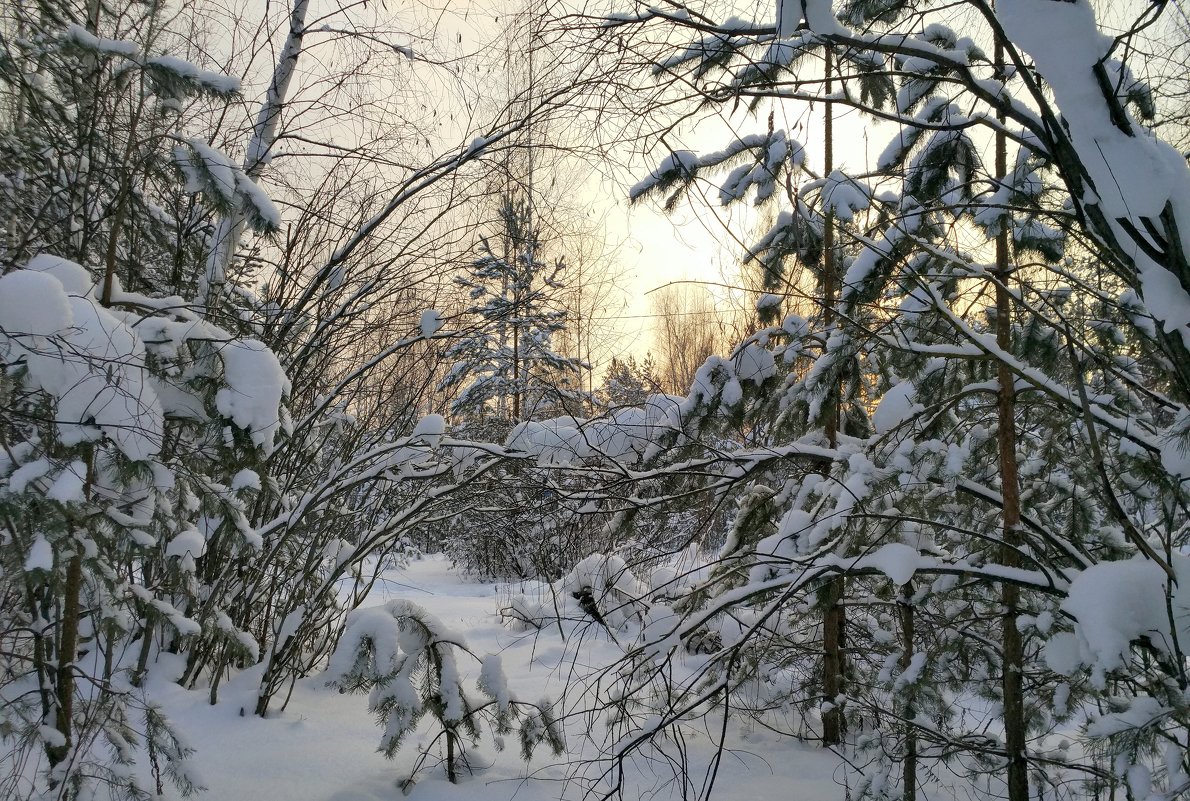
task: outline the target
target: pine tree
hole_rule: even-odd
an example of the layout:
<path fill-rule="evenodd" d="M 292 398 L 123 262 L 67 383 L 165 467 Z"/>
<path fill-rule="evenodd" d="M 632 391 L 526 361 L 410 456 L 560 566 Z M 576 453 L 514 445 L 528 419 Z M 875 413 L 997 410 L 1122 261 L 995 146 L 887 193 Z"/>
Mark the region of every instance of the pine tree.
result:
<path fill-rule="evenodd" d="M 550 337 L 565 326 L 566 311 L 558 306 L 566 265 L 561 259 L 550 265 L 538 258 L 539 246 L 530 204 L 505 195 L 500 202 L 500 229 L 494 238 L 481 238 L 479 258 L 455 281 L 467 294 L 470 304 L 464 312 L 474 321 L 472 334 L 460 338 L 444 354 L 454 364 L 440 389 L 458 393 L 452 405 L 453 412 L 481 418 L 491 414 L 513 424 L 557 411 L 562 402 L 576 394 L 571 380 L 578 374 L 579 362 L 552 351 Z"/>
<path fill-rule="evenodd" d="M 782 307 L 781 298 L 805 297 L 810 285 L 809 304 L 799 304 L 805 317 L 788 317 L 785 325 L 767 328 L 740 346 L 722 379 L 757 388 L 743 393 L 744 407 L 736 412 L 773 445 L 818 431 L 825 449 L 838 450 L 841 435 L 865 437 L 867 430 L 859 349 L 839 311 L 844 270 L 871 221 L 892 210 L 888 199 L 877 199 L 865 176 L 854 178 L 837 169 L 834 158 L 834 102 L 824 102 L 823 165 L 820 175 L 806 174 L 804 147 L 774 125 L 780 101 L 775 101 L 765 134 L 742 138 L 718 153 L 700 156 L 678 154 L 632 190 L 633 197 L 676 186 L 666 203 L 670 206 L 697 176 L 719 166 L 734 167 L 720 185 L 719 202 L 725 206 L 743 201 L 754 189 L 756 206 L 766 206 L 775 222 L 748 254 L 767 299 L 758 309 L 763 322 L 774 323 Z M 796 80 L 810 71 L 806 61 L 817 52 L 823 61 L 811 69 L 823 80 L 823 93 L 830 96 L 840 76 L 834 47 L 814 33 L 799 3 L 779 3 L 775 35 L 739 38 L 709 37 L 664 62 L 668 71 L 689 65 L 695 77 L 727 76 L 714 90 L 721 99 L 747 97 L 754 110 L 766 97 L 781 98 L 784 80 Z M 823 741 L 831 746 L 842 742 L 844 721 L 837 700 L 844 692 L 846 625 L 843 578 L 832 578 L 821 587 L 823 661 L 820 686 L 824 700 Z M 851 49 L 842 53 L 865 97 L 878 112 L 893 94 L 882 56 Z M 785 385 L 774 393 L 777 358 L 789 368 Z M 766 474 L 757 484 L 768 489 L 774 477 Z M 805 335 L 805 343 L 785 344 L 792 336 Z M 783 342 L 774 355 L 764 345 Z M 708 52 L 718 52 L 722 62 L 707 59 Z M 748 49 L 759 50 L 763 55 L 749 57 Z"/>
<path fill-rule="evenodd" d="M 6 547 L 3 567 L 5 683 L 35 680 L 37 692 L 5 710 L 5 745 L 17 751 L 43 748 L 41 784 L 54 797 L 73 797 L 103 784 L 132 798 L 149 794 L 128 769 L 147 747 L 184 793 L 195 789 L 185 764 L 188 751 L 141 686 L 148 661 L 160 643 L 175 648 L 206 633 L 250 652 L 250 638 L 200 609 L 195 573 L 203 562 L 252 551 L 253 533 L 240 524 L 253 483 L 235 479 L 274 445 L 286 381 L 274 355 L 241 326 L 222 327 L 197 315 L 175 294 L 194 286 L 206 243 L 177 212 L 198 217 L 241 209 L 259 231 L 276 230 L 273 205 L 197 133 L 195 107 L 217 107 L 234 97 L 239 82 L 164 53 L 171 31 L 154 4 L 116 15 L 100 4 L 88 4 L 86 19 L 72 20 L 73 6 L 49 3 L 6 9 L 17 30 L 3 39 L 4 91 L 12 112 L 6 122 L 3 205 L 8 223 L 0 282 L 5 378 L 3 500 Z M 137 654 L 132 664 L 117 659 L 124 652 Z"/>
<path fill-rule="evenodd" d="M 607 407 L 636 406 L 643 406 L 650 395 L 656 394 L 661 390 L 651 352 L 639 364 L 632 354 L 624 358 L 613 357 L 605 371 L 602 385 L 598 393 L 601 403 Z"/>
<path fill-rule="evenodd" d="M 369 706 L 384 729 L 380 749 L 391 759 L 407 736 L 417 731 L 421 719 L 429 717 L 439 728 L 416 761 L 413 773 L 400 784 L 407 793 L 411 788 L 418 770 L 439 740 L 443 741 L 445 773 L 450 783 L 458 783 L 460 767 L 469 767 L 465 750 L 466 740 L 477 743 L 484 728 L 489 729 L 498 750 L 502 748 L 501 736 L 517 730 L 522 758 L 527 761 L 542 741 L 558 756 L 564 749 L 563 736 L 549 703 L 531 704 L 518 700 L 508 687 L 498 654 L 479 659 L 469 650 L 464 640 L 426 610 L 408 601 L 395 600 L 380 608 L 355 610 L 348 620 L 345 633 L 330 662 L 327 681 L 343 692 L 369 692 Z M 459 657 L 466 655 L 482 663 L 476 684 L 483 698 L 475 698 L 465 690 Z"/>

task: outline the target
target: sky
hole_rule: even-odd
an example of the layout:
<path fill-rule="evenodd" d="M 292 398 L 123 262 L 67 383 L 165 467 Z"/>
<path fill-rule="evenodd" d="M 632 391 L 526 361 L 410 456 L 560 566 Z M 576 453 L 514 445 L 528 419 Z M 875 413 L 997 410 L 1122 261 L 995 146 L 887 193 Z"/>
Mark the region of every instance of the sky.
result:
<path fill-rule="evenodd" d="M 650 316 L 649 293 L 672 282 L 691 281 L 738 286 L 744 247 L 759 235 L 760 214 L 737 204 L 728 210 L 718 206 L 711 183 L 703 182 L 703 197 L 692 196 L 669 215 L 663 212 L 658 201 L 646 200 L 629 207 L 621 201 L 619 216 L 609 215 L 609 220 L 620 222 L 610 230 L 626 238 L 619 257 L 628 275 L 627 285 L 629 300 L 623 327 L 635 354 L 648 350 Z M 863 118 L 855 110 L 839 107 L 835 109 L 836 167 L 859 169 L 875 161 L 893 127 Z M 730 120 L 708 119 L 694 129 L 678 130 L 672 140 L 697 153 L 719 150 L 739 135 L 765 130 L 767 109 L 755 115 L 739 114 Z M 777 117 L 806 148 L 808 168 L 818 174 L 823 164 L 822 135 L 823 109 L 809 110 L 805 104 L 789 102 L 779 107 Z M 643 178 L 666 151 L 660 149 L 651 161 L 640 160 L 636 177 Z M 731 308 L 724 303 L 723 314 L 731 314 Z M 627 186 L 614 189 L 626 194 Z"/>
<path fill-rule="evenodd" d="M 743 244 L 757 235 L 757 216 L 737 209 L 731 212 L 731 230 L 741 241 L 733 240 L 717 217 L 724 212 L 696 201 L 683 203 L 673 214 L 664 214 L 652 200 L 629 207 L 625 199 L 630 181 L 642 178 L 666 153 L 657 148 L 646 158 L 625 153 L 623 160 L 630 165 L 623 182 L 611 182 L 595 173 L 586 184 L 583 201 L 604 219 L 615 268 L 621 273 L 624 305 L 612 304 L 605 315 L 617 318 L 618 341 L 607 350 L 606 356 L 629 353 L 640 356 L 651 347 L 651 292 L 673 282 L 688 281 L 736 284 Z M 520 0 L 470 0 L 464 3 L 448 0 L 436 18 L 435 34 L 444 48 L 465 56 L 482 50 L 501 9 L 521 4 Z M 737 134 L 764 130 L 768 107 L 764 107 L 752 118 L 741 113 L 729 121 L 710 119 L 694 126 L 688 124 L 671 133 L 669 142 L 700 153 L 720 149 Z M 840 166 L 859 167 L 870 163 L 887 138 L 887 127 L 871 129 L 854 111 L 836 110 L 836 158 Z M 821 168 L 821 108 L 809 113 L 804 105 L 791 103 L 777 108 L 777 122 L 806 146 L 808 162 L 813 170 Z M 450 111 L 453 103 L 449 81 L 433 89 L 443 111 Z M 263 0 L 238 0 L 250 8 L 263 5 Z M 454 108 L 461 120 L 467 116 L 462 108 Z M 408 42 L 418 46 L 418 37 L 409 37 Z M 473 133 L 460 133 L 462 143 Z M 316 0 L 322 6 L 329 7 L 333 4 Z M 400 9 L 402 16 L 412 12 Z"/>
<path fill-rule="evenodd" d="M 694 196 L 666 215 L 654 199 L 629 206 L 626 194 L 631 183 L 644 177 L 669 151 L 658 145 L 645 156 L 627 147 L 614 157 L 628 168 L 617 171 L 615 180 L 608 180 L 606 171 L 590 170 L 579 202 L 605 225 L 610 266 L 622 291 L 622 298 L 593 313 L 600 324 L 611 324 L 615 332 L 602 350 L 591 354 L 597 371 L 613 356 L 631 354 L 641 358 L 654 344 L 652 292 L 674 282 L 693 281 L 709 286 L 716 284 L 738 285 L 745 246 L 760 235 L 760 216 L 738 204 L 728 211 Z M 822 163 L 822 108 L 810 110 L 804 104 L 789 102 L 777 105 L 765 104 L 753 115 L 741 110 L 728 119 L 706 115 L 667 133 L 668 144 L 700 153 L 718 150 L 741 134 L 764 131 L 769 110 L 775 110 L 775 122 L 806 147 L 808 167 L 818 173 Z M 523 6 L 522 0 L 450 0 L 438 13 L 427 6 L 397 9 L 402 18 L 433 19 L 434 44 L 412 35 L 406 42 L 460 57 L 460 65 L 479 55 L 489 71 L 498 56 L 492 49 L 493 33 L 508 19 L 506 9 Z M 889 137 L 892 126 L 875 124 L 840 106 L 836 110 L 836 166 L 856 170 L 871 164 Z M 423 68 L 417 75 L 439 83 L 431 88 L 441 116 L 455 115 L 459 142 L 467 142 L 477 131 L 463 129 L 462 120 L 483 118 L 483 110 L 472 117 L 453 95 L 482 94 L 484 86 L 501 80 L 498 74 L 470 75 L 460 72 L 455 86 L 441 68 Z M 446 133 L 436 147 L 450 148 L 453 133 Z M 722 303 L 722 314 L 731 315 L 739 303 Z M 389 36 L 398 40 L 403 22 L 398 21 Z M 713 196 L 713 185 L 702 183 L 703 192 Z M 315 0 L 320 6 L 330 7 L 332 3 Z M 262 0 L 242 0 L 252 6 Z M 752 13 L 763 15 L 763 5 Z M 714 290 L 721 298 L 726 289 Z"/>
<path fill-rule="evenodd" d="M 670 283 L 686 281 L 736 284 L 744 243 L 731 240 L 719 218 L 725 212 L 694 199 L 666 215 L 653 200 L 629 206 L 626 196 L 631 183 L 645 176 L 666 153 L 663 147 L 642 158 L 626 148 L 615 158 L 629 166 L 617 173 L 618 180 L 610 182 L 602 171 L 591 171 L 581 199 L 605 223 L 612 271 L 618 273 L 624 301 L 610 304 L 605 313 L 618 331 L 617 341 L 610 343 L 599 360 L 604 363 L 614 355 L 643 355 L 653 346 L 651 292 Z M 481 0 L 463 3 L 450 1 L 438 12 L 428 6 L 394 9 L 398 16 L 386 38 L 434 53 L 435 58 L 458 56 L 462 65 L 477 54 L 491 63 L 493 30 L 502 14 L 499 9 L 522 4 L 517 0 Z M 454 123 L 447 123 L 437 147 L 449 150 L 454 139 L 466 144 L 478 131 L 466 129 L 465 121 L 482 119 L 483 110 L 471 115 L 457 98 L 483 90 L 483 81 L 500 80 L 498 76 L 459 74 L 456 80 L 440 67 L 418 67 L 415 78 L 427 81 L 441 119 L 454 114 Z M 739 115 L 730 121 L 714 118 L 676 128 L 667 139 L 676 146 L 702 152 L 720 149 L 739 134 L 764 130 L 767 110 L 756 116 Z M 803 130 L 794 133 L 807 145 L 811 165 L 821 158 L 813 143 L 822 115 L 806 115 L 804 108 L 789 107 L 784 113 Z M 733 209 L 731 230 L 745 242 L 756 232 L 756 216 Z M 401 36 L 403 24 L 411 28 L 432 17 L 435 45 L 414 35 Z M 314 19 L 334 6 L 333 1 L 315 0 Z M 264 0 L 236 0 L 259 14 Z M 322 47 L 308 54 L 323 61 L 329 51 Z M 342 27 L 341 15 L 327 18 L 332 28 Z M 263 52 L 260 64 L 272 64 L 268 54 Z M 245 99 L 253 103 L 254 96 L 250 91 Z M 275 15 L 281 6 L 270 4 Z M 394 92 L 403 89 L 394 80 Z M 725 304 L 723 314 L 732 313 Z"/>

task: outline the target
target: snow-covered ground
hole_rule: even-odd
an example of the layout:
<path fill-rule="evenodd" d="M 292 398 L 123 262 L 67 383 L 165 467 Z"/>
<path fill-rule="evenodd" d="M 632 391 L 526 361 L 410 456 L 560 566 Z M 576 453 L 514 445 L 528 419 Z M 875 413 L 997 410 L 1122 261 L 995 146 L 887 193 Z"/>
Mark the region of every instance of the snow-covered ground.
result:
<path fill-rule="evenodd" d="M 252 716 L 257 670 L 234 677 L 221 688 L 217 705 L 210 706 L 205 692 L 188 692 L 169 684 L 159 684 L 154 695 L 165 702 L 167 713 L 196 750 L 193 763 L 212 799 L 275 799 L 287 801 L 369 801 L 398 797 L 419 753 L 432 737 L 432 726 L 425 720 L 415 736 L 408 738 L 392 761 L 376 751 L 381 736 L 364 695 L 341 694 L 318 676 L 298 682 L 286 709 L 267 720 Z M 507 588 L 464 580 L 441 557 L 430 557 L 389 572 L 367 602 L 375 606 L 400 597 L 420 604 L 462 637 L 476 654 L 500 653 L 510 689 L 522 699 L 559 698 L 566 683 L 591 668 L 609 664 L 623 651 L 598 625 L 577 624 L 564 643 L 557 630 L 516 632 L 502 624 L 497 613 Z M 497 754 L 489 737 L 468 752 L 475 770 L 457 785 L 448 784 L 435 747 L 418 775 L 409 798 L 539 801 L 603 796 L 609 785 L 590 781 L 608 766 L 584 763 L 584 755 L 597 752 L 587 735 L 603 739 L 600 717 L 577 714 L 565 721 L 568 755 L 557 758 L 541 747 L 528 767 L 520 760 L 515 740 L 510 737 L 507 749 Z M 732 726 L 716 781 L 718 797 L 742 801 L 773 798 L 830 799 L 845 797 L 839 759 L 814 747 L 758 729 L 747 731 Z M 674 780 L 671 764 L 638 758 L 627 766 L 625 798 L 682 798 L 681 788 Z M 715 746 L 711 736 L 692 727 L 683 734 L 696 794 Z M 470 673 L 465 683 L 473 688 L 480 664 L 463 661 L 459 665 Z M 573 711 L 584 703 L 572 693 L 566 705 Z"/>

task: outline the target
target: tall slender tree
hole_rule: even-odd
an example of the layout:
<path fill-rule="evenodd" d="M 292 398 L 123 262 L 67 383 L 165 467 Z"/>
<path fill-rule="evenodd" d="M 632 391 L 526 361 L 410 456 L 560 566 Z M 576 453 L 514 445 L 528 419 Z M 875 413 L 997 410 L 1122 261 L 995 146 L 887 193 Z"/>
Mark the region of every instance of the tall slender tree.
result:
<path fill-rule="evenodd" d="M 577 394 L 578 361 L 556 353 L 551 346 L 551 337 L 565 327 L 566 311 L 560 304 L 566 265 L 560 258 L 551 265 L 542 261 L 529 203 L 506 195 L 501 201 L 499 229 L 494 237 L 481 239 L 479 257 L 456 281 L 469 297 L 472 332 L 451 345 L 445 355 L 454 365 L 441 386 L 443 390 L 458 392 L 452 410 L 482 418 L 486 411 L 514 424 L 562 407 L 561 403 Z"/>

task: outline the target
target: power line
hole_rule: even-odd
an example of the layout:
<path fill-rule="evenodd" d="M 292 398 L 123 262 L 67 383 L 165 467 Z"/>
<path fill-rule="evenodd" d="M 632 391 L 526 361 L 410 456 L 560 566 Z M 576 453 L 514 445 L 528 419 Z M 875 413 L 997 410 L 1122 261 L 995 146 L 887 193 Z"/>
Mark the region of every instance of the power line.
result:
<path fill-rule="evenodd" d="M 656 319 L 696 315 L 700 316 L 725 315 L 734 315 L 741 310 L 723 309 L 710 310 L 658 313 L 631 315 L 603 316 L 597 317 L 583 317 L 582 319 L 589 321 L 611 321 L 645 319 Z"/>

